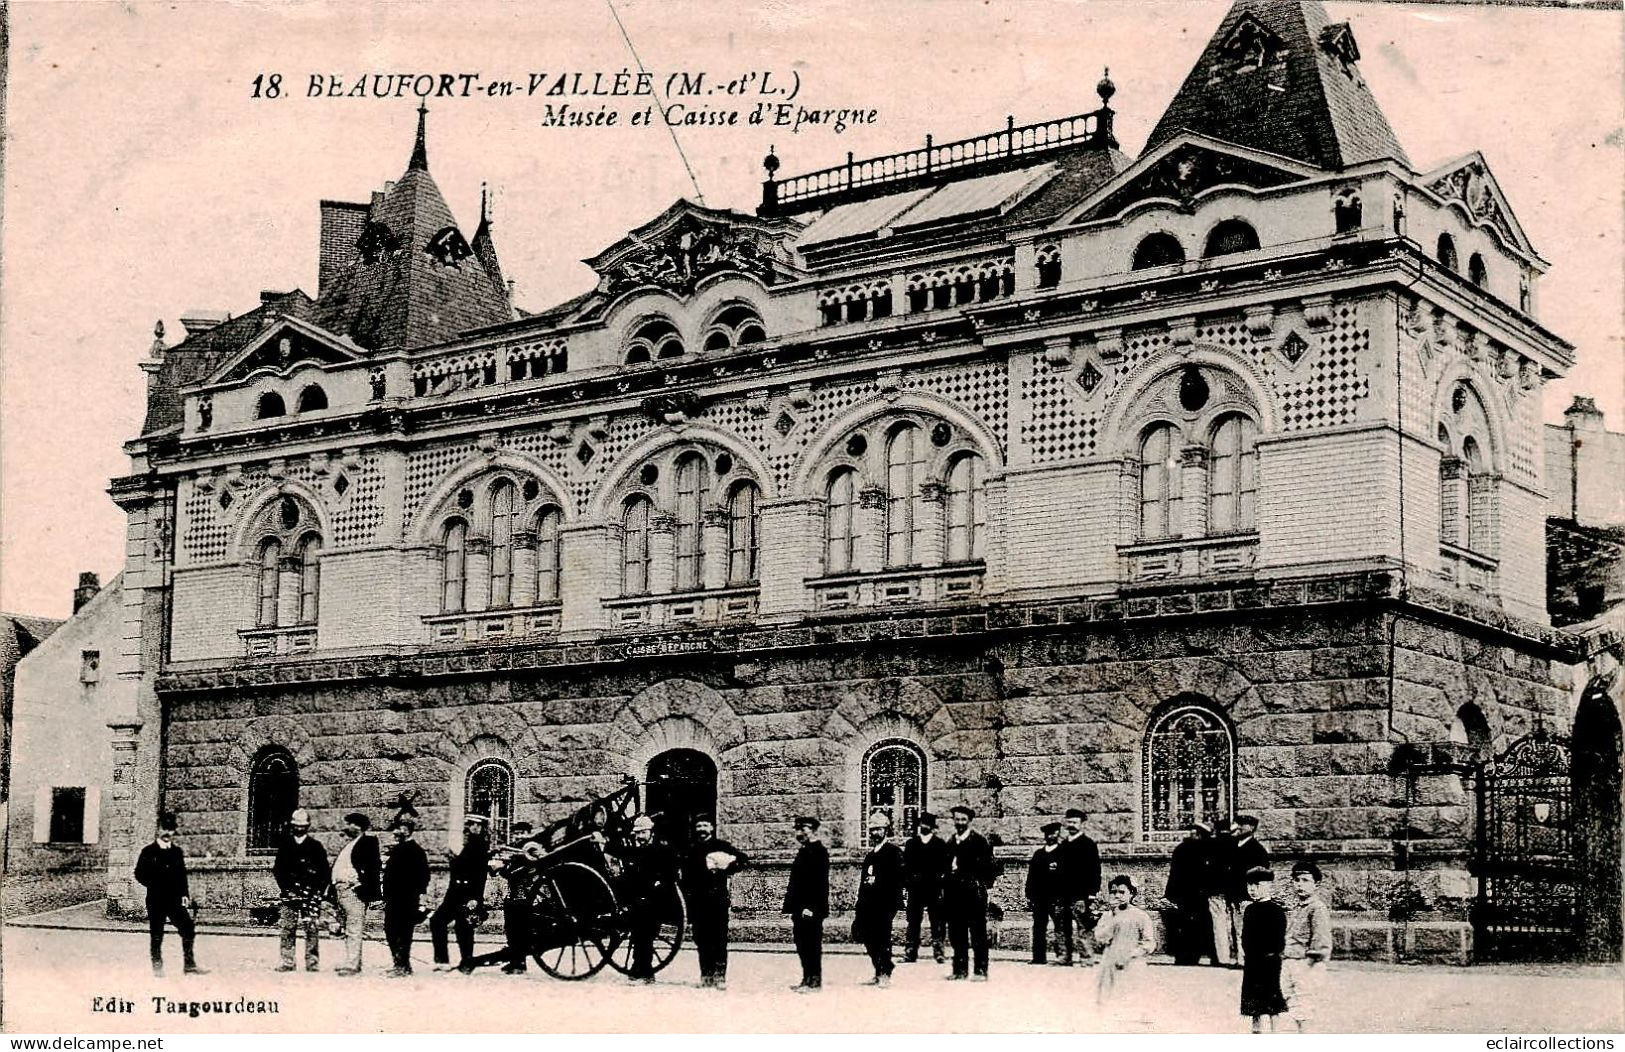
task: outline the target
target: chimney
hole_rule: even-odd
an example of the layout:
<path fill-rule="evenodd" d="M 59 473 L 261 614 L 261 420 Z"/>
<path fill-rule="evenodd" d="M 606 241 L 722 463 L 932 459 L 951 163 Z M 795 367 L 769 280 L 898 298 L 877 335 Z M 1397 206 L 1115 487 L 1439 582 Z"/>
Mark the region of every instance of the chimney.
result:
<path fill-rule="evenodd" d="M 231 319 L 229 313 L 221 311 L 213 311 L 198 309 L 192 309 L 183 314 L 180 320 L 189 337 L 209 330 Z"/>
<path fill-rule="evenodd" d="M 320 201 L 320 228 L 318 297 L 325 293 L 340 273 L 357 259 L 359 242 L 364 231 L 369 209 L 368 204 L 327 200 Z"/>
<path fill-rule="evenodd" d="M 262 290 L 260 294 L 260 301 L 262 306 L 272 303 L 291 294 L 285 291 L 271 290 Z"/>
<path fill-rule="evenodd" d="M 98 573 L 90 572 L 82 572 L 79 576 L 79 582 L 73 593 L 73 612 L 76 613 L 99 593 L 100 586 Z"/>
<path fill-rule="evenodd" d="M 1569 408 L 1564 411 L 1565 425 L 1576 431 L 1602 431 L 1604 427 L 1604 415 L 1591 397 L 1575 395 Z"/>

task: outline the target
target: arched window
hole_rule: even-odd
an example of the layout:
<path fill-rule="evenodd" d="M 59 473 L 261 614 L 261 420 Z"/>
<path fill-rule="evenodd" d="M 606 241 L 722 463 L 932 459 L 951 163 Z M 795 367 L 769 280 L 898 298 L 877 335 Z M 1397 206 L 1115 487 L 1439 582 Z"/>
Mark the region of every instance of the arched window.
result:
<path fill-rule="evenodd" d="M 733 584 L 753 583 L 758 580 L 759 530 L 759 488 L 752 482 L 740 482 L 731 489 L 728 502 L 728 540 L 729 562 L 728 583 Z"/>
<path fill-rule="evenodd" d="M 648 498 L 640 495 L 629 500 L 624 508 L 622 518 L 621 561 L 622 565 L 622 594 L 628 596 L 647 595 L 650 590 L 650 526 L 651 504 Z"/>
<path fill-rule="evenodd" d="M 945 499 L 946 507 L 946 530 L 945 559 L 951 563 L 982 559 L 986 519 L 983 460 L 979 455 L 963 454 L 954 459 L 948 468 Z"/>
<path fill-rule="evenodd" d="M 300 624 L 314 624 L 318 621 L 319 598 L 321 538 L 315 534 L 308 534 L 302 540 L 298 551 L 300 588 L 298 618 Z"/>
<path fill-rule="evenodd" d="M 1468 267 L 1469 280 L 1474 284 L 1482 287 L 1487 284 L 1487 268 L 1483 256 L 1479 253 L 1475 252 L 1470 255 Z"/>
<path fill-rule="evenodd" d="M 279 746 L 266 746 L 257 754 L 250 769 L 247 802 L 248 824 L 246 849 L 250 854 L 273 853 L 279 847 L 290 817 L 298 805 L 300 783 L 297 764 L 289 751 Z"/>
<path fill-rule="evenodd" d="M 1192 822 L 1231 818 L 1234 805 L 1234 741 L 1227 722 L 1205 703 L 1194 703 L 1173 706 L 1152 723 L 1145 742 L 1143 782 L 1145 790 L 1143 825 L 1148 836 L 1176 835 L 1188 829 Z"/>
<path fill-rule="evenodd" d="M 1257 234 L 1253 227 L 1244 221 L 1237 219 L 1229 219 L 1221 222 L 1214 227 L 1207 238 L 1203 254 L 1205 258 L 1250 251 L 1258 249 L 1260 244 Z"/>
<path fill-rule="evenodd" d="M 560 529 L 562 522 L 562 513 L 559 508 L 550 506 L 542 509 L 536 520 L 536 603 L 543 604 L 557 602 L 561 599 L 562 563 L 562 547 L 560 541 Z"/>
<path fill-rule="evenodd" d="M 1257 424 L 1250 418 L 1237 414 L 1223 417 L 1214 429 L 1210 462 L 1210 477 L 1209 533 L 1214 535 L 1256 530 L 1257 456 L 1256 446 Z"/>
<path fill-rule="evenodd" d="M 1491 733 L 1484 715 L 1476 704 L 1469 702 L 1458 710 L 1449 732 L 1449 741 L 1461 748 L 1463 762 L 1472 763 L 1488 757 L 1491 746 Z"/>
<path fill-rule="evenodd" d="M 491 844 L 507 843 L 514 809 L 514 779 L 512 770 L 507 763 L 499 759 L 487 758 L 479 761 L 470 768 L 465 780 L 464 813 L 484 815 L 490 820 L 488 826 Z"/>
<path fill-rule="evenodd" d="M 452 519 L 445 525 L 442 536 L 443 575 L 442 612 L 457 613 L 465 610 L 466 598 L 466 571 L 467 523 L 460 519 Z"/>
<path fill-rule="evenodd" d="M 897 427 L 889 437 L 886 449 L 886 498 L 885 511 L 886 567 L 911 566 L 917 559 L 918 537 L 922 515 L 920 486 L 924 475 L 924 442 L 919 428 L 912 424 L 904 424 Z"/>
<path fill-rule="evenodd" d="M 276 392 L 264 392 L 257 401 L 256 415 L 258 419 L 267 419 L 286 415 L 285 403 L 281 395 Z"/>
<path fill-rule="evenodd" d="M 878 741 L 865 754 L 862 767 L 862 795 L 864 816 L 879 810 L 892 818 L 892 829 L 906 832 L 914 828 L 927 797 L 927 762 L 923 750 L 911 741 L 897 738 Z"/>
<path fill-rule="evenodd" d="M 256 623 L 263 627 L 274 627 L 277 623 L 277 612 L 280 589 L 279 566 L 281 555 L 281 542 L 272 537 L 262 542 L 258 552 L 258 593 Z"/>
<path fill-rule="evenodd" d="M 707 329 L 703 345 L 706 352 L 717 352 L 764 341 L 766 337 L 762 321 L 753 308 L 744 304 L 732 304 L 719 313 Z"/>
<path fill-rule="evenodd" d="M 1436 258 L 1441 265 L 1454 272 L 1459 270 L 1458 256 L 1453 238 L 1447 233 L 1441 233 L 1437 241 L 1436 250 Z"/>
<path fill-rule="evenodd" d="M 857 485 L 857 472 L 851 468 L 842 468 L 832 473 L 828 481 L 825 522 L 825 536 L 826 548 L 825 569 L 828 574 L 850 573 L 855 569 Z"/>
<path fill-rule="evenodd" d="M 313 384 L 303 388 L 298 397 L 297 404 L 297 412 L 302 413 L 324 409 L 328 408 L 328 400 L 324 390 L 318 385 Z"/>
<path fill-rule="evenodd" d="M 1060 283 L 1062 275 L 1062 263 L 1059 247 L 1052 245 L 1047 245 L 1039 248 L 1036 255 L 1037 287 L 1041 289 L 1056 288 Z"/>
<path fill-rule="evenodd" d="M 693 834 L 694 820 L 702 815 L 715 816 L 717 800 L 717 765 L 711 757 L 696 749 L 677 748 L 664 751 L 650 760 L 645 773 L 645 809 L 655 823 L 657 835 L 667 844 L 679 847 L 687 845 Z"/>
<path fill-rule="evenodd" d="M 1177 445 L 1177 430 L 1170 425 L 1162 424 L 1147 430 L 1140 449 L 1140 536 L 1142 541 L 1177 536 L 1180 528 L 1179 511 L 1181 496 L 1179 452 Z"/>
<path fill-rule="evenodd" d="M 509 607 L 512 601 L 513 538 L 516 514 L 514 484 L 505 478 L 494 482 L 490 491 L 491 515 L 490 585 L 488 607 L 494 609 Z"/>
<path fill-rule="evenodd" d="M 657 318 L 645 323 L 636 331 L 628 345 L 625 360 L 627 364 L 641 364 L 657 359 L 673 358 L 685 354 L 679 331 L 669 319 Z"/>
<path fill-rule="evenodd" d="M 688 591 L 703 588 L 705 581 L 704 568 L 705 556 L 703 518 L 705 499 L 709 486 L 709 469 L 705 459 L 695 452 L 680 457 L 676 465 L 674 485 L 675 505 L 674 525 L 675 585 L 676 591 Z"/>
<path fill-rule="evenodd" d="M 1186 257 L 1183 247 L 1177 238 L 1167 232 L 1156 232 L 1145 237 L 1138 244 L 1133 255 L 1132 266 L 1134 270 L 1145 269 L 1184 262 Z"/>

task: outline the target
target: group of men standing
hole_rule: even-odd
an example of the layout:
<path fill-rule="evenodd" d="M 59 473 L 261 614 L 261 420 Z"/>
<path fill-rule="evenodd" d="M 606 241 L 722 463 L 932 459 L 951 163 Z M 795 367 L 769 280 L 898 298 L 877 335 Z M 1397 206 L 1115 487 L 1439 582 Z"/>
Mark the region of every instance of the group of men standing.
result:
<path fill-rule="evenodd" d="M 1048 962 L 1049 930 L 1052 923 L 1059 953 L 1054 965 L 1071 967 L 1076 961 L 1093 962 L 1091 935 L 1098 919 L 1094 911 L 1094 898 L 1101 890 L 1102 872 L 1098 846 L 1083 830 L 1086 814 L 1075 808 L 1067 810 L 1064 822 L 1050 822 L 1041 827 L 1046 842 L 1031 856 L 1024 891 L 1032 912 L 1032 964 Z"/>
<path fill-rule="evenodd" d="M 1242 915 L 1249 902 L 1247 873 L 1269 866 L 1270 851 L 1256 838 L 1257 818 L 1243 813 L 1232 822 L 1222 817 L 1211 824 L 1200 820 L 1189 825 L 1186 838 L 1173 848 L 1165 896 L 1174 907 L 1165 917 L 1169 946 L 1177 965 L 1197 965 L 1205 955 L 1214 966 L 1240 967 L 1245 961 L 1240 936 Z"/>

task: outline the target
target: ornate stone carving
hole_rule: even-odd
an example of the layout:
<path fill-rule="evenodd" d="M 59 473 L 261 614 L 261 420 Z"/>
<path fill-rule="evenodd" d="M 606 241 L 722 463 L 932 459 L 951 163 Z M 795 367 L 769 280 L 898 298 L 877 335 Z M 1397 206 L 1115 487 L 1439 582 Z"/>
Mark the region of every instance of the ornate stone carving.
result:
<path fill-rule="evenodd" d="M 1481 161 L 1474 160 L 1429 185 L 1428 189 L 1442 198 L 1461 202 L 1476 222 L 1486 223 L 1496 230 L 1509 246 L 1519 243 L 1510 219 L 1501 208 L 1492 189 L 1489 173 Z"/>
<path fill-rule="evenodd" d="M 676 391 L 669 393 L 649 396 L 642 400 L 641 407 L 646 414 L 657 421 L 669 424 L 681 423 L 693 417 L 703 408 L 705 401 L 696 391 Z"/>
<path fill-rule="evenodd" d="M 771 241 L 761 233 L 709 221 L 694 215 L 685 215 L 657 239 L 643 242 L 601 272 L 600 288 L 609 297 L 635 287 L 654 286 L 682 295 L 691 294 L 699 280 L 718 272 L 730 270 L 753 275 L 770 284 L 776 278 Z"/>

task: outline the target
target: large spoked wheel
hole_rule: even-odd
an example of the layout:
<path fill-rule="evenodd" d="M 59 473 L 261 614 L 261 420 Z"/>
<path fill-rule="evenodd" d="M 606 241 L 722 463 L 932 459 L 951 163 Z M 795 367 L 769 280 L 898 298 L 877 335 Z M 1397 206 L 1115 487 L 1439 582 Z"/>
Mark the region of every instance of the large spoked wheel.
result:
<path fill-rule="evenodd" d="M 614 921 L 617 910 L 615 896 L 604 876 L 590 866 L 576 862 L 563 862 L 550 867 L 540 880 L 533 906 L 531 954 L 541 968 L 555 978 L 570 981 L 587 979 L 602 969 L 616 948 Z"/>
<path fill-rule="evenodd" d="M 664 903 L 660 907 L 660 923 L 653 942 L 653 970 L 658 973 L 675 958 L 682 945 L 686 929 L 686 902 L 678 887 L 669 884 Z M 611 949 L 608 964 L 617 971 L 627 975 L 631 974 L 633 949 L 631 932 L 632 916 L 628 908 L 623 906 L 620 913 L 621 921 L 618 942 Z"/>

